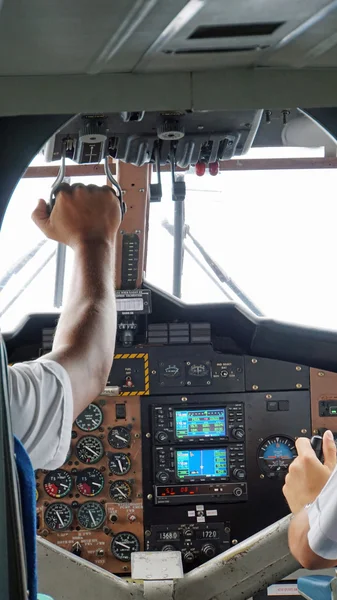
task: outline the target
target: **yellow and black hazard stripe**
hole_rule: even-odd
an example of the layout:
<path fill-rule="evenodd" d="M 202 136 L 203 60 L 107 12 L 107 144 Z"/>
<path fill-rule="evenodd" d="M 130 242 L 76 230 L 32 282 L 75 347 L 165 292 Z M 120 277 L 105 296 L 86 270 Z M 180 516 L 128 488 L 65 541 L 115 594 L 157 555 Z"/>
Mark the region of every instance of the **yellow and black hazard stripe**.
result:
<path fill-rule="evenodd" d="M 145 383 L 144 386 L 144 390 L 133 391 L 127 392 L 120 392 L 120 396 L 136 396 L 149 395 L 150 391 L 149 370 L 149 355 L 146 353 L 133 353 L 131 354 L 116 354 L 114 357 L 115 360 L 130 359 L 143 359 L 144 363 L 144 379 Z"/>

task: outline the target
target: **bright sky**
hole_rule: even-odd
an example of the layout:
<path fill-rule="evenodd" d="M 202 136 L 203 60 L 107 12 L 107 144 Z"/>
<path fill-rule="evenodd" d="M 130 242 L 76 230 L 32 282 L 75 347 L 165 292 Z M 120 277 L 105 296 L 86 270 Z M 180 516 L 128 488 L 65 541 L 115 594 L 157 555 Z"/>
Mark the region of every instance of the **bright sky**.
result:
<path fill-rule="evenodd" d="M 337 329 L 337 314 L 336 231 L 337 213 L 335 193 L 337 186 L 337 173 L 333 170 L 225 172 L 216 177 L 187 175 L 186 222 L 197 239 L 226 272 L 260 308 L 265 315 L 277 319 L 320 328 Z M 25 179 L 19 183 L 8 208 L 0 237 L 1 266 L 0 277 L 23 255 L 43 238 L 29 218 L 38 197 L 48 198 L 53 179 Z M 163 218 L 173 224 L 173 203 L 171 199 L 170 175 L 165 173 L 163 177 L 164 198 L 161 203 L 151 205 L 147 280 L 168 292 L 172 292 L 173 240 L 162 227 Z M 0 319 L 2 331 L 10 331 L 29 312 L 53 311 L 55 261 L 55 256 Z M 223 302 L 227 299 L 189 256 L 185 255 L 183 278 L 183 300 L 189 303 Z M 0 313 L 55 249 L 54 242 L 47 242 L 32 261 L 17 275 L 12 278 L 0 295 Z M 321 150 L 287 149 L 264 151 L 266 156 L 322 156 Z M 68 251 L 67 285 L 71 266 L 71 251 Z M 253 150 L 249 157 L 262 157 L 263 151 Z M 95 177 L 95 183 L 105 183 L 105 178 Z M 190 242 L 189 247 L 204 261 Z M 94 178 L 81 178 L 86 184 Z"/>

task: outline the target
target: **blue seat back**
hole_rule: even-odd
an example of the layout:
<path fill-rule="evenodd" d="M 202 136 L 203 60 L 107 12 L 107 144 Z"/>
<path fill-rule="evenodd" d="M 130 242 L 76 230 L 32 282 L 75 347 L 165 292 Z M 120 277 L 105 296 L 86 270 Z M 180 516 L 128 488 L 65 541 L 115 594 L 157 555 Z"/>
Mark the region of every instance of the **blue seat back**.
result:
<path fill-rule="evenodd" d="M 297 583 L 298 589 L 302 596 L 308 600 L 332 600 L 331 583 L 333 577 L 327 576 L 318 576 L 311 576 L 307 577 L 299 578 Z"/>

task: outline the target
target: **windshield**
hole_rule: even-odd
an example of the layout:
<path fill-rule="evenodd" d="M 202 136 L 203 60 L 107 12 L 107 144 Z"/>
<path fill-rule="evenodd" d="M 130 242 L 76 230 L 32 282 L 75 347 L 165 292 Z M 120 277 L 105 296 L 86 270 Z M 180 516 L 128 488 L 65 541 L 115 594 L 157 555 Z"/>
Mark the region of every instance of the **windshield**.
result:
<path fill-rule="evenodd" d="M 185 205 L 186 234 L 182 281 L 182 300 L 187 303 L 225 302 L 231 300 L 243 303 L 230 286 L 220 282 L 205 260 L 205 255 L 217 263 L 226 276 L 233 280 L 245 297 L 265 316 L 303 325 L 337 330 L 337 313 L 335 307 L 335 231 L 336 204 L 334 198 L 337 175 L 334 169 L 283 170 L 223 171 L 216 178 L 207 174 L 200 178 L 193 173 L 185 174 L 187 191 Z M 48 198 L 54 178 L 40 178 L 22 179 L 15 191 L 6 214 L 0 238 L 1 261 L 0 272 L 1 287 L 0 302 L 1 327 L 5 331 L 12 330 L 28 312 L 54 312 L 55 244 L 49 241 L 45 242 L 42 235 L 29 218 L 38 197 Z M 172 293 L 173 275 L 173 246 L 172 227 L 174 220 L 174 204 L 171 199 L 171 174 L 162 173 L 163 198 L 161 203 L 152 203 L 150 209 L 149 237 L 146 280 L 167 292 Z M 322 156 L 322 150 L 287 149 L 253 149 L 246 158 L 285 156 Z M 106 182 L 103 176 L 72 178 L 71 183 L 79 181 L 101 185 Z M 67 251 L 65 293 L 69 284 L 72 259 L 72 251 Z"/>

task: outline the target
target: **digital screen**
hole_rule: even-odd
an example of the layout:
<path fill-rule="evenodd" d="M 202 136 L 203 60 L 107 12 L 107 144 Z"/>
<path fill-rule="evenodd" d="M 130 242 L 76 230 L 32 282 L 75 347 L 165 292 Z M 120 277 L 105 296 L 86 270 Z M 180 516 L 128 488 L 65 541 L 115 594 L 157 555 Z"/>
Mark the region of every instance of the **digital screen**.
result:
<path fill-rule="evenodd" d="M 200 494 L 199 486 L 191 485 L 193 486 L 172 486 L 171 487 L 159 486 L 157 488 L 157 496 L 163 497 L 168 496 L 182 496 Z"/>
<path fill-rule="evenodd" d="M 163 531 L 157 533 L 157 541 L 176 541 L 180 540 L 180 532 L 178 531 Z"/>
<path fill-rule="evenodd" d="M 219 532 L 216 530 L 206 529 L 202 529 L 204 530 L 197 530 L 196 534 L 196 538 L 199 539 L 218 539 L 219 537 Z"/>
<path fill-rule="evenodd" d="M 228 476 L 227 450 L 224 448 L 217 448 L 219 449 L 181 450 L 176 451 L 176 474 L 179 479 L 194 478 L 223 478 Z"/>
<path fill-rule="evenodd" d="M 226 411 L 223 407 L 216 409 L 193 409 L 179 410 L 175 411 L 175 433 L 176 439 L 193 438 L 222 437 L 226 436 L 227 432 L 226 421 Z"/>

